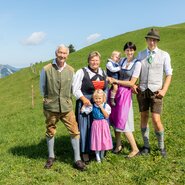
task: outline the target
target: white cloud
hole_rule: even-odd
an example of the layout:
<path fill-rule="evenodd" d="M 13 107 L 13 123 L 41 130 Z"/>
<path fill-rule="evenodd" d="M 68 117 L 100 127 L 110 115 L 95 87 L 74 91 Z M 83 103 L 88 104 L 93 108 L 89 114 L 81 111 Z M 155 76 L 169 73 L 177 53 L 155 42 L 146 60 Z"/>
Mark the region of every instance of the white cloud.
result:
<path fill-rule="evenodd" d="M 96 33 L 89 35 L 86 40 L 88 44 L 93 42 L 97 40 L 101 35 L 99 33 Z"/>
<path fill-rule="evenodd" d="M 46 34 L 47 33 L 41 32 L 33 32 L 30 36 L 23 40 L 23 44 L 26 45 L 37 45 L 43 42 L 45 38 Z"/>

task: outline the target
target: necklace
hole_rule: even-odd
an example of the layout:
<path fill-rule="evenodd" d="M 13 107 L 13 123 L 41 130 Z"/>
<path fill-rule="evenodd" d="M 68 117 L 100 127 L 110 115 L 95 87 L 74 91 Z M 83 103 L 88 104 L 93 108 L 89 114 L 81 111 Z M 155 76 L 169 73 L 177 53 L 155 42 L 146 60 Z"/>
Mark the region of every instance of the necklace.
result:
<path fill-rule="evenodd" d="M 128 66 L 129 68 L 130 62 L 127 61 L 126 68 L 127 70 Z"/>

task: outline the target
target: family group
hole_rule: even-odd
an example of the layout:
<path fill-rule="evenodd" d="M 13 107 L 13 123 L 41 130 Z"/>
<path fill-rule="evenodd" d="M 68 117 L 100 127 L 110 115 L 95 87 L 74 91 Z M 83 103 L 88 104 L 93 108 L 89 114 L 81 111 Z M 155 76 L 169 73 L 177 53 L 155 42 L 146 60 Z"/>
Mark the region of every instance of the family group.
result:
<path fill-rule="evenodd" d="M 46 138 L 48 150 L 48 158 L 44 167 L 47 169 L 51 168 L 56 158 L 54 151 L 54 146 L 56 130 L 56 123 L 60 120 L 64 123 L 71 137 L 71 142 L 74 153 L 74 168 L 82 171 L 86 169 L 86 165 L 90 162 L 92 152 L 94 154 L 97 162 L 101 163 L 105 155 L 105 151 L 112 150 L 114 154 L 118 154 L 122 149 L 121 134 L 124 133 L 131 147 L 131 151 L 127 156 L 128 159 L 140 155 L 150 154 L 149 131 L 149 127 L 148 122 L 150 113 L 159 148 L 160 153 L 164 158 L 166 155 L 166 147 L 164 144 L 164 128 L 161 119 L 161 114 L 163 103 L 163 99 L 171 82 L 172 72 L 170 55 L 168 53 L 158 48 L 158 44 L 160 37 L 158 30 L 152 28 L 145 36 L 147 47 L 135 57 L 136 45 L 132 42 L 124 43 L 123 50 L 125 56 L 122 59 L 120 51 L 113 51 L 106 64 L 106 72 L 100 66 L 101 55 L 97 50 L 90 53 L 87 60 L 88 62 L 87 66 L 80 69 L 75 72 L 73 68 L 65 62 L 69 54 L 69 48 L 64 45 L 60 45 L 55 51 L 56 57 L 53 62 L 43 67 L 40 78 L 40 86 L 43 97 L 43 108 L 46 121 Z M 133 134 L 134 130 L 134 120 L 132 98 L 132 93 L 136 94 L 139 106 L 141 131 L 144 145 L 139 150 Z M 113 126 L 115 137 L 115 147 L 113 144 L 109 125 Z M 73 111 L 72 94 L 76 99 L 76 103 L 75 112 Z"/>

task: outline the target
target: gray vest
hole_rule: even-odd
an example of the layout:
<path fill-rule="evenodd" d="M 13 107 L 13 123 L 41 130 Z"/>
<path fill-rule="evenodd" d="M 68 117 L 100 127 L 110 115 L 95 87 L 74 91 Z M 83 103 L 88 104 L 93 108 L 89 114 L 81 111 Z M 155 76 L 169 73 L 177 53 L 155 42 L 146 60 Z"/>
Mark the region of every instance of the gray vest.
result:
<path fill-rule="evenodd" d="M 44 67 L 46 76 L 46 86 L 44 94 L 44 97 L 46 101 L 44 104 L 44 109 L 53 112 L 62 112 L 62 113 L 71 111 L 73 109 L 72 100 L 72 83 L 74 71 L 73 68 L 68 65 L 66 65 L 64 69 L 60 72 L 58 71 L 56 65 L 50 64 L 48 64 L 48 65 Z"/>
<path fill-rule="evenodd" d="M 141 66 L 140 81 L 139 86 L 141 90 L 141 91 L 145 91 L 148 87 L 152 92 L 158 91 L 156 90 L 162 89 L 163 83 L 164 65 L 165 60 L 164 59 L 164 51 L 158 49 L 157 53 L 155 53 L 153 60 L 154 61 L 150 64 L 148 63 L 147 58 L 147 50 L 145 50 L 139 53 L 139 58 L 138 58 L 141 62 Z"/>

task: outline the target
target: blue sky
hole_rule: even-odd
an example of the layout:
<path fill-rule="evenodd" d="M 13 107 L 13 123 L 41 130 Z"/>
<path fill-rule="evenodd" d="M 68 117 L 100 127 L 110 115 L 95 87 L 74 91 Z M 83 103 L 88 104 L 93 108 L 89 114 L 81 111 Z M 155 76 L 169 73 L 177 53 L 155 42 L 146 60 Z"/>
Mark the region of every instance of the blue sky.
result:
<path fill-rule="evenodd" d="M 80 49 L 93 43 L 130 31 L 153 26 L 166 26 L 185 22 L 185 0 L 157 0 L 153 1 L 141 0 L 134 0 L 130 1 L 120 0 L 43 0 L 0 0 L 0 64 L 8 64 L 15 67 L 27 67 L 32 63 L 49 60 L 55 57 L 55 50 L 58 45 L 62 43 L 68 45 L 73 44 L 76 50 Z"/>

